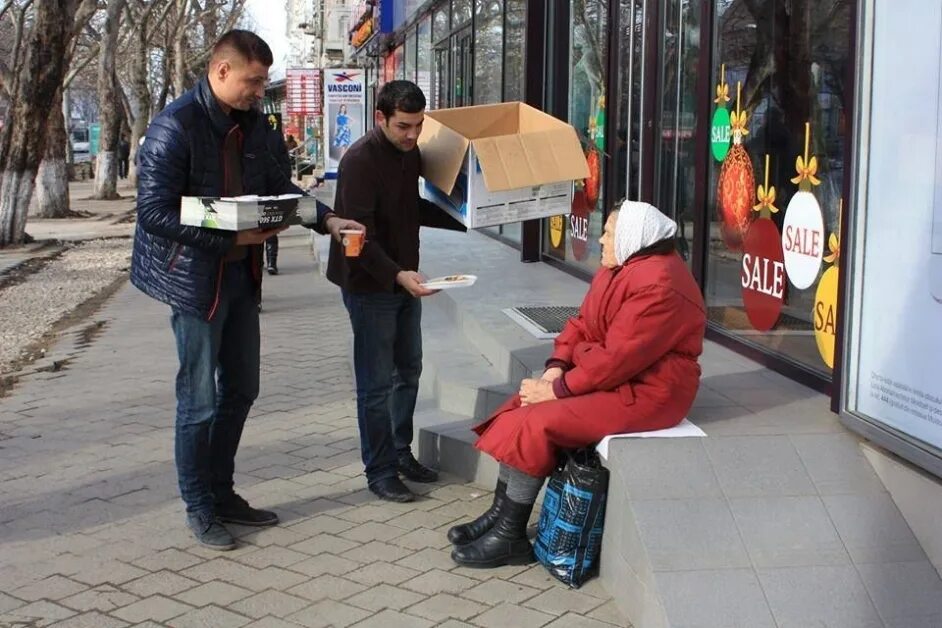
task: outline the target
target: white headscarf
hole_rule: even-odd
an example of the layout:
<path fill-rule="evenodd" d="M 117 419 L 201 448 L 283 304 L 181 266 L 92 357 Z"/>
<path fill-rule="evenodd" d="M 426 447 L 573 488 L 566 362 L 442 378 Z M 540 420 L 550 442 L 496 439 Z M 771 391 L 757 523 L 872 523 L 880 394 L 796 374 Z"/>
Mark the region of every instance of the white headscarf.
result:
<path fill-rule="evenodd" d="M 617 218 L 615 228 L 615 241 L 614 245 L 616 262 L 620 265 L 637 252 L 662 240 L 673 237 L 676 233 L 677 229 L 676 223 L 661 213 L 658 209 L 647 203 L 625 200 L 621 206 Z"/>

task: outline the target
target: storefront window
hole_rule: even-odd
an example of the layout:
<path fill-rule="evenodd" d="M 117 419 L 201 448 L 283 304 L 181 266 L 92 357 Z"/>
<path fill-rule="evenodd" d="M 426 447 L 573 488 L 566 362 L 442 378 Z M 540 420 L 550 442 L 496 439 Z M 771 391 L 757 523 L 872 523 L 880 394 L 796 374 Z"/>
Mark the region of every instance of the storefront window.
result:
<path fill-rule="evenodd" d="M 700 24 L 701 0 L 668 0 L 665 5 L 664 30 L 661 41 L 661 90 L 659 102 L 660 121 L 655 160 L 655 205 L 678 222 L 679 233 L 678 244 L 689 264 L 694 226 L 695 151 L 694 132 L 697 127 L 696 110 L 697 65 L 700 53 Z"/>
<path fill-rule="evenodd" d="M 851 0 L 834 0 L 825 11 L 810 0 L 769 0 L 759 3 L 736 0 L 717 0 L 711 93 L 715 100 L 711 129 L 708 207 L 710 222 L 706 293 L 709 319 L 739 338 L 775 352 L 827 377 L 831 370 L 820 357 L 813 334 L 814 299 L 821 273 L 829 265 L 821 259 L 827 255 L 827 237 L 837 226 L 844 173 L 845 122 L 843 105 L 854 97 L 852 87 L 844 83 L 845 67 L 854 61 L 848 56 Z"/>
<path fill-rule="evenodd" d="M 475 0 L 475 40 L 474 53 L 475 59 L 474 104 L 497 103 L 501 101 L 502 83 L 502 65 L 499 61 L 503 56 L 503 8 L 501 0 Z"/>
<path fill-rule="evenodd" d="M 613 164 L 612 173 L 616 177 L 614 202 L 620 199 L 638 200 L 640 196 L 640 151 L 643 127 L 639 122 L 642 118 L 643 91 L 654 81 L 644 82 L 644 4 L 654 0 L 625 0 L 620 3 L 619 16 L 619 39 L 618 50 L 620 71 L 618 77 L 617 125 L 611 157 Z"/>
<path fill-rule="evenodd" d="M 608 35 L 607 12 L 608 2 L 604 0 L 586 0 L 572 3 L 570 30 L 571 34 L 570 49 L 569 121 L 580 137 L 589 165 L 589 178 L 575 183 L 571 214 L 563 219 L 546 219 L 544 228 L 545 238 L 544 251 L 550 256 L 565 260 L 593 273 L 599 266 L 601 250 L 598 242 L 604 226 L 605 202 L 602 159 L 606 150 L 605 123 L 606 114 L 607 44 Z"/>
<path fill-rule="evenodd" d="M 470 24 L 472 16 L 472 0 L 453 0 L 452 29 L 456 29 L 462 26 Z"/>
<path fill-rule="evenodd" d="M 438 41 L 447 36 L 450 31 L 450 1 L 446 0 L 442 4 L 435 8 L 433 20 L 433 40 Z"/>
<path fill-rule="evenodd" d="M 404 45 L 400 45 L 394 49 L 394 74 L 395 78 L 401 80 L 405 78 L 404 55 Z"/>
<path fill-rule="evenodd" d="M 408 36 L 405 43 L 404 62 L 404 78 L 409 81 L 416 82 L 416 66 L 417 42 L 415 30 L 412 30 Z"/>
<path fill-rule="evenodd" d="M 417 73 L 416 82 L 427 98 L 429 108 L 435 108 L 435 104 L 431 87 L 431 42 L 432 20 L 430 15 L 423 18 L 418 24 L 417 39 Z"/>
<path fill-rule="evenodd" d="M 504 24 L 505 33 L 504 56 L 504 83 L 503 102 L 524 101 L 525 71 L 526 15 L 526 0 L 504 0 L 505 19 Z"/>

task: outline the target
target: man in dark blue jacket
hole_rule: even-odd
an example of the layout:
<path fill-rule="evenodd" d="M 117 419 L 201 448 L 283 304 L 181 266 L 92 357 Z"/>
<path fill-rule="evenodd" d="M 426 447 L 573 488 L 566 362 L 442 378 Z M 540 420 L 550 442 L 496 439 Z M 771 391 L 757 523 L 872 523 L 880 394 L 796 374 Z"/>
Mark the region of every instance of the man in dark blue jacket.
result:
<path fill-rule="evenodd" d="M 269 46 L 254 33 L 236 30 L 224 34 L 214 47 L 207 76 L 153 119 L 138 155 L 138 214 L 131 270 L 132 283 L 147 294 L 171 306 L 171 319 L 180 365 L 176 380 L 177 404 L 175 454 L 181 496 L 186 505 L 187 523 L 201 545 L 224 551 L 235 547 L 234 539 L 222 523 L 263 526 L 276 524 L 276 513 L 252 508 L 233 488 L 234 460 L 247 414 L 259 391 L 259 335 L 258 307 L 261 282 L 261 244 L 277 230 L 229 232 L 180 225 L 181 196 L 272 195 L 301 192 L 282 171 L 268 139 L 269 127 L 255 105 L 263 98 L 273 57 Z M 338 218 L 321 205 L 313 229 L 339 237 L 340 228 L 362 228 L 356 223 Z"/>

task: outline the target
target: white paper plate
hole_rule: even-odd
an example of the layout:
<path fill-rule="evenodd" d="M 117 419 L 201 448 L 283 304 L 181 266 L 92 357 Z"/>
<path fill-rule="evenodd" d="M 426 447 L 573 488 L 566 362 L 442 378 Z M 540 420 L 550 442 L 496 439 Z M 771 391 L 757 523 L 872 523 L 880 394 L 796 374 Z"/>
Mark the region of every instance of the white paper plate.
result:
<path fill-rule="evenodd" d="M 476 281 L 477 277 L 474 275 L 463 275 L 452 275 L 431 279 L 421 285 L 428 289 L 437 290 L 472 286 Z"/>

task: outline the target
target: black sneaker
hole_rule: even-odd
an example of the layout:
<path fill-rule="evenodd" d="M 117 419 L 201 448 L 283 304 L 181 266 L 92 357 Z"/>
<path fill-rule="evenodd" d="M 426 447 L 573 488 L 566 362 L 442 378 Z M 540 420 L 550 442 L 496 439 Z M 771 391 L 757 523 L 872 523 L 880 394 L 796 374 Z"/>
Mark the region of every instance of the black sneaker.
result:
<path fill-rule="evenodd" d="M 382 500 L 400 503 L 405 503 L 415 501 L 415 496 L 409 489 L 398 477 L 391 477 L 369 484 L 369 490 Z"/>
<path fill-rule="evenodd" d="M 273 265 L 268 265 L 267 270 L 268 274 L 273 276 L 279 274 L 278 268 L 277 267 Z"/>
<path fill-rule="evenodd" d="M 416 460 L 411 452 L 403 455 L 398 458 L 398 472 L 407 479 L 415 482 L 424 483 L 431 483 L 437 481 L 439 476 L 437 472 L 424 466 Z"/>
<path fill-rule="evenodd" d="M 227 551 L 235 549 L 236 545 L 235 539 L 212 513 L 188 513 L 187 518 L 187 524 L 199 544 L 205 548 L 221 551 Z"/>
<path fill-rule="evenodd" d="M 279 521 L 277 514 L 270 511 L 252 508 L 247 501 L 238 495 L 234 494 L 224 502 L 215 504 L 216 516 L 220 522 L 249 526 L 263 527 L 276 525 Z"/>

